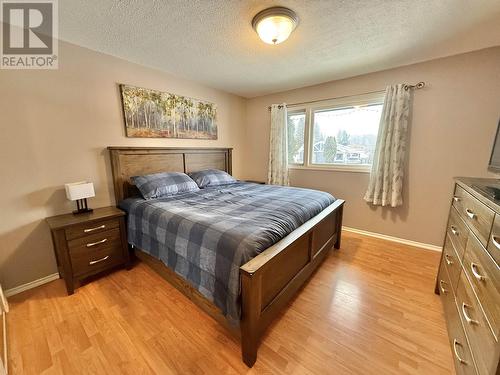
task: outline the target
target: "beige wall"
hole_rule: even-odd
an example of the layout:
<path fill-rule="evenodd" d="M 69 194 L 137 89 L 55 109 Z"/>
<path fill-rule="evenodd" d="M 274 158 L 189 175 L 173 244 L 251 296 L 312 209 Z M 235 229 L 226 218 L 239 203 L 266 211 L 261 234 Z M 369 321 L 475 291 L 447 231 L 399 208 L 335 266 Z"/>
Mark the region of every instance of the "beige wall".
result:
<path fill-rule="evenodd" d="M 0 283 L 7 289 L 57 272 L 48 228 L 43 217 L 70 211 L 74 206 L 65 199 L 63 183 L 87 179 L 94 182 L 97 196 L 89 201 L 94 208 L 113 204 L 111 173 L 106 147 L 110 145 L 131 146 L 211 146 L 234 147 L 234 170 L 236 177 L 242 174 L 242 149 L 245 108 L 244 99 L 154 70 L 66 43 L 60 43 L 59 71 L 0 71 L 0 116 L 1 125 L 0 148 L 1 165 L 0 208 Z M 148 139 L 131 139 L 125 137 L 117 83 L 124 83 L 186 95 L 216 103 L 218 110 L 219 138 L 215 141 Z"/>
<path fill-rule="evenodd" d="M 308 187 L 328 191 L 335 196 L 346 200 L 344 222 L 346 226 L 436 245 L 442 243 L 453 185 L 452 176 L 493 176 L 487 172 L 487 164 L 500 113 L 500 46 L 480 51 L 341 80 L 256 98 L 247 101 L 247 123 L 245 141 L 245 166 L 244 173 L 246 178 L 265 179 L 268 159 L 269 121 L 268 105 L 274 103 L 291 103 L 358 94 L 382 89 L 392 83 L 426 81 L 427 87 L 414 93 L 413 116 L 408 164 L 409 171 L 406 182 L 405 203 L 398 209 L 374 208 L 362 200 L 370 175 L 363 173 L 305 170 L 291 170 L 291 182 L 293 186 Z"/>

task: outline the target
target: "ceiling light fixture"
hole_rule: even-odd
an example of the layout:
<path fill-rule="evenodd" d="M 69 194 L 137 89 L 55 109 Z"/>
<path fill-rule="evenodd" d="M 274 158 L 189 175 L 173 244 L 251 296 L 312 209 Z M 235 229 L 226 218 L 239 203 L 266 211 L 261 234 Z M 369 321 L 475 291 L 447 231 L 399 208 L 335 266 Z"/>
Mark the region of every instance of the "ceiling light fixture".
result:
<path fill-rule="evenodd" d="M 252 26 L 264 43 L 273 44 L 278 44 L 286 40 L 297 26 L 299 21 L 298 17 L 295 12 L 290 9 L 283 7 L 272 7 L 263 10 L 256 15 L 255 16 L 252 21 Z"/>

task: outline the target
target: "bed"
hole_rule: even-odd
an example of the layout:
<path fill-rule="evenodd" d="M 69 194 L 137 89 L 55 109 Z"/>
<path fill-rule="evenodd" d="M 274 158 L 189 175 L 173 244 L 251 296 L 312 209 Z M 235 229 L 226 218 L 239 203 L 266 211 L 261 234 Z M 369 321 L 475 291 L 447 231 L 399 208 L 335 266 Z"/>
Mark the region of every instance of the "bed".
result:
<path fill-rule="evenodd" d="M 250 367 L 255 363 L 260 339 L 265 330 L 319 265 L 332 247 L 340 248 L 343 201 L 314 190 L 278 187 L 241 182 L 182 194 L 177 196 L 146 201 L 138 196 L 137 189 L 129 182 L 132 176 L 166 171 L 187 173 L 212 168 L 231 172 L 232 148 L 163 148 L 109 147 L 116 203 L 128 213 L 128 242 L 139 250 L 136 255 L 209 314 L 241 339 L 243 361 Z"/>

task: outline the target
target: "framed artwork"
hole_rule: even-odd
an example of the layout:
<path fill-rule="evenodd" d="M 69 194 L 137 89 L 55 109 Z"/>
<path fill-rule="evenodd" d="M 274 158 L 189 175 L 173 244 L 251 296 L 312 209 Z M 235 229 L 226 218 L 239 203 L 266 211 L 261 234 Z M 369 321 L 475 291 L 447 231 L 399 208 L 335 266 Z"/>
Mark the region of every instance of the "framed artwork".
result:
<path fill-rule="evenodd" d="M 120 87 L 127 137 L 166 138 L 217 139 L 216 107 L 213 103 L 169 93 L 121 84 Z"/>

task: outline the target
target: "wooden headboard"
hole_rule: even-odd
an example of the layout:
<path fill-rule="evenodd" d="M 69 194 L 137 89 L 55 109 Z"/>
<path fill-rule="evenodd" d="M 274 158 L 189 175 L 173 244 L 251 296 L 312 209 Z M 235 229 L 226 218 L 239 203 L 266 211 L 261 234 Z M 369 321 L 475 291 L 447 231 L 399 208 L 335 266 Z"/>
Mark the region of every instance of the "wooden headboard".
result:
<path fill-rule="evenodd" d="M 135 176 L 161 172 L 183 172 L 185 173 L 194 172 L 205 169 L 217 169 L 232 173 L 232 148 L 174 148 L 152 147 L 108 147 L 110 154 L 116 204 L 126 198 L 138 194 L 136 187 L 131 184 L 130 177 Z"/>

